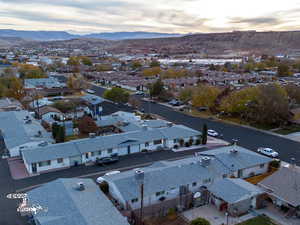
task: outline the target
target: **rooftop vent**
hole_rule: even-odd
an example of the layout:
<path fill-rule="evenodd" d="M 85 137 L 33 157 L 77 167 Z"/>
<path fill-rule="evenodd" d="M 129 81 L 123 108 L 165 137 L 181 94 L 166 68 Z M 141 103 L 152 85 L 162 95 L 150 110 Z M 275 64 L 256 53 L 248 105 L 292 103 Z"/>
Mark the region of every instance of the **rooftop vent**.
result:
<path fill-rule="evenodd" d="M 142 182 L 143 182 L 144 178 L 144 171 L 142 170 L 136 170 L 135 173 L 135 177 L 137 181 Z"/>
<path fill-rule="evenodd" d="M 206 167 L 207 166 L 208 166 L 211 160 L 211 158 L 207 156 L 203 156 L 205 157 L 202 157 L 201 162 L 202 166 Z"/>
<path fill-rule="evenodd" d="M 85 190 L 85 186 L 83 182 L 79 182 L 78 184 L 77 182 L 77 187 L 75 188 L 79 191 L 81 191 Z"/>

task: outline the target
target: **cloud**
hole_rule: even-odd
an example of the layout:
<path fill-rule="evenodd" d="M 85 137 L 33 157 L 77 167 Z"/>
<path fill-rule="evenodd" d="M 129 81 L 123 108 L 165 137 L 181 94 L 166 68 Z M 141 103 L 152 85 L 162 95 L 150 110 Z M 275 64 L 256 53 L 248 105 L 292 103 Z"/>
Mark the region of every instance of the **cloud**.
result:
<path fill-rule="evenodd" d="M 272 25 L 277 25 L 281 23 L 282 22 L 279 18 L 271 17 L 265 17 L 249 18 L 245 18 L 235 17 L 237 18 L 232 18 L 230 19 L 230 23 L 235 24 L 247 24 L 251 26 Z"/>

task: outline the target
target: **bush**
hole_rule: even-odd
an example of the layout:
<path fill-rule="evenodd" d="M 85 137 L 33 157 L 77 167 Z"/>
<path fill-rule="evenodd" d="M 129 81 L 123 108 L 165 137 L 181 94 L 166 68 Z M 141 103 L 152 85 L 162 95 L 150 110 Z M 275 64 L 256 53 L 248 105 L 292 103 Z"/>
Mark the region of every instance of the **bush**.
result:
<path fill-rule="evenodd" d="M 184 141 L 185 140 L 181 139 L 179 141 L 180 146 L 182 147 L 184 145 Z"/>
<path fill-rule="evenodd" d="M 197 139 L 195 144 L 198 145 L 200 145 L 201 144 L 201 140 L 199 139 Z"/>
<path fill-rule="evenodd" d="M 185 147 L 190 147 L 190 143 L 188 142 L 186 142 L 185 145 Z"/>
<path fill-rule="evenodd" d="M 168 211 L 167 216 L 169 220 L 175 220 L 177 217 L 176 210 L 174 208 L 170 208 Z"/>
<path fill-rule="evenodd" d="M 272 161 L 271 161 L 269 165 L 270 165 L 270 167 L 276 168 L 280 168 L 281 161 L 279 160 L 274 160 Z"/>
<path fill-rule="evenodd" d="M 174 145 L 174 148 L 177 149 L 180 147 L 178 145 Z"/>
<path fill-rule="evenodd" d="M 196 219 L 192 221 L 191 221 L 190 225 L 211 225 L 209 221 L 203 218 L 198 218 Z"/>
<path fill-rule="evenodd" d="M 141 152 L 144 153 L 148 152 L 148 150 L 146 149 L 142 149 Z"/>
<path fill-rule="evenodd" d="M 103 182 L 99 185 L 101 190 L 106 194 L 110 193 L 109 192 L 109 186 L 107 182 L 105 181 Z"/>
<path fill-rule="evenodd" d="M 194 141 L 191 137 L 191 139 L 189 141 L 190 146 L 193 145 Z"/>

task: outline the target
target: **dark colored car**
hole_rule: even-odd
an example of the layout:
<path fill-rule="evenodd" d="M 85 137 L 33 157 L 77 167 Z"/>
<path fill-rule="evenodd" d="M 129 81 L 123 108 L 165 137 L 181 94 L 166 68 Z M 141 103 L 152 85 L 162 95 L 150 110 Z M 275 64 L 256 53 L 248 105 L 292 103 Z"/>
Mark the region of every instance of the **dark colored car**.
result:
<path fill-rule="evenodd" d="M 109 157 L 98 158 L 96 161 L 97 164 L 99 165 L 103 165 L 108 164 L 115 163 L 119 161 L 119 156 L 116 154 L 114 154 Z"/>

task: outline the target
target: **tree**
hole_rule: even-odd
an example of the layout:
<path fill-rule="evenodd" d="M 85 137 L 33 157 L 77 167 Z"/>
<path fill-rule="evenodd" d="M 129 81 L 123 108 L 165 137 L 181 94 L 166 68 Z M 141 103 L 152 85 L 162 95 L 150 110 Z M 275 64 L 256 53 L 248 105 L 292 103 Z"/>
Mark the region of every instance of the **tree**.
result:
<path fill-rule="evenodd" d="M 208 107 L 211 109 L 215 106 L 215 102 L 218 96 L 221 92 L 221 91 L 219 88 L 207 85 L 200 85 L 200 86 L 196 88 L 192 98 L 192 102 L 193 106 L 198 107 Z"/>
<path fill-rule="evenodd" d="M 53 137 L 56 141 L 56 143 L 61 143 L 65 141 L 65 127 L 60 125 L 55 122 L 55 123 L 52 124 L 52 135 Z"/>
<path fill-rule="evenodd" d="M 164 83 L 160 80 L 162 79 L 159 79 L 151 85 L 150 86 L 150 96 L 153 97 L 157 97 L 163 93 L 165 89 L 164 88 Z"/>
<path fill-rule="evenodd" d="M 130 103 L 133 108 L 139 108 L 141 106 L 141 102 L 138 98 L 134 97 L 130 97 L 128 102 Z"/>
<path fill-rule="evenodd" d="M 105 91 L 103 97 L 114 102 L 123 103 L 127 103 L 129 99 L 129 93 L 123 89 L 122 88 L 114 87 L 112 89 L 108 90 Z"/>
<path fill-rule="evenodd" d="M 292 75 L 291 74 L 290 69 L 288 65 L 285 63 L 281 63 L 278 67 L 277 74 L 278 72 L 278 76 L 283 77 Z"/>
<path fill-rule="evenodd" d="M 23 88 L 23 84 L 22 84 L 21 80 L 15 77 L 8 78 L 8 83 L 7 83 L 5 95 L 8 97 L 10 97 L 14 98 L 18 100 L 20 100 L 25 96 L 25 92 Z"/>
<path fill-rule="evenodd" d="M 150 67 L 160 67 L 160 62 L 157 60 L 152 60 L 150 63 Z"/>
<path fill-rule="evenodd" d="M 208 144 L 207 143 L 208 129 L 206 124 L 204 124 L 202 130 L 202 144 L 204 145 Z"/>
<path fill-rule="evenodd" d="M 211 225 L 209 221 L 203 218 L 199 218 L 192 220 L 189 225 Z"/>
<path fill-rule="evenodd" d="M 100 72 L 105 71 L 112 71 L 113 69 L 111 64 L 101 64 L 96 66 L 96 71 Z"/>
<path fill-rule="evenodd" d="M 183 102 L 187 102 L 191 100 L 193 95 L 193 89 L 191 88 L 186 88 L 182 90 L 181 90 L 179 95 L 179 99 Z"/>
<path fill-rule="evenodd" d="M 289 99 L 296 102 L 294 103 L 300 104 L 300 87 L 294 84 L 289 84 L 285 86 L 285 89 L 287 93 L 289 98 L 291 98 Z"/>
<path fill-rule="evenodd" d="M 78 57 L 72 56 L 72 58 L 71 56 L 67 62 L 67 65 L 74 66 L 79 66 L 80 65 L 80 61 Z"/>
<path fill-rule="evenodd" d="M 159 67 L 154 67 L 150 68 L 143 70 L 142 74 L 144 75 L 142 76 L 149 77 L 156 76 L 160 74 L 161 72 L 161 68 Z"/>
<path fill-rule="evenodd" d="M 92 66 L 93 64 L 90 58 L 86 56 L 82 56 L 80 62 L 81 60 L 81 63 L 88 66 Z"/>
<path fill-rule="evenodd" d="M 81 134 L 83 134 L 96 133 L 98 130 L 98 128 L 94 120 L 89 116 L 85 116 L 79 120 L 78 124 L 78 128 Z"/>
<path fill-rule="evenodd" d="M 80 75 L 71 75 L 68 79 L 67 84 L 68 88 L 75 90 L 80 90 L 84 89 L 88 87 L 88 84 L 86 83 L 84 78 Z"/>
<path fill-rule="evenodd" d="M 20 76 L 21 78 L 30 79 L 42 78 L 46 77 L 46 76 L 44 72 L 40 67 L 29 64 L 23 64 L 19 65 L 19 70 Z"/>
<path fill-rule="evenodd" d="M 142 66 L 141 62 L 137 60 L 133 61 L 131 64 L 131 68 L 134 70 L 141 68 Z"/>

